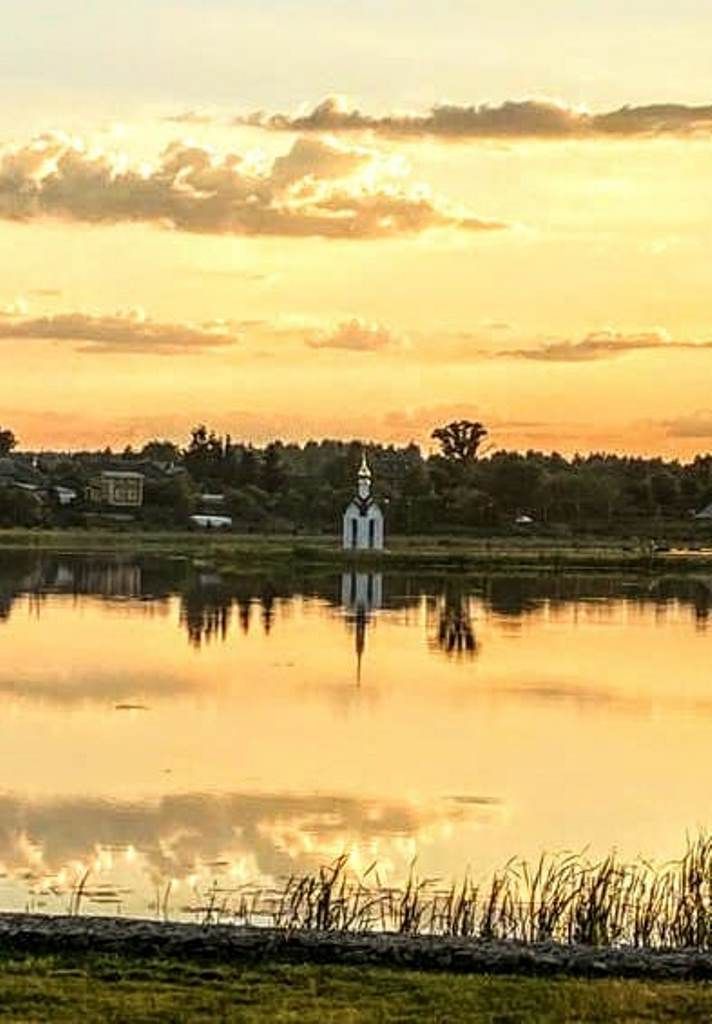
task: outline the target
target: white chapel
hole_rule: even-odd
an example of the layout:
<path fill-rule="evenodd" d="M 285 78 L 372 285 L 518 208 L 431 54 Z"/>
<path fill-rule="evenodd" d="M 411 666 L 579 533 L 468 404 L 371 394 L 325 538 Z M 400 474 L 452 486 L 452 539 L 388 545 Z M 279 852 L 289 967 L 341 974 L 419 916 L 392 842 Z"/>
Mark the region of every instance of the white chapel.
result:
<path fill-rule="evenodd" d="M 343 518 L 343 549 L 368 550 L 381 550 L 384 546 L 384 518 L 382 510 L 373 497 L 372 490 L 373 483 L 371 471 L 364 453 L 358 474 L 356 495 L 345 510 Z"/>

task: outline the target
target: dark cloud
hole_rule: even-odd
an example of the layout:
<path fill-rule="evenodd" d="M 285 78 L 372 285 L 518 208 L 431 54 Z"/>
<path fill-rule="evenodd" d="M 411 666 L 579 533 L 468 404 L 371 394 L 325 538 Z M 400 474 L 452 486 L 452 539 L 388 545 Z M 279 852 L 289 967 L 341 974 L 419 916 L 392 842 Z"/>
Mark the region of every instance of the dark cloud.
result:
<path fill-rule="evenodd" d="M 343 98 L 330 95 L 306 114 L 297 115 L 256 113 L 236 119 L 235 123 L 261 127 L 266 129 L 306 132 L 344 132 L 367 131 L 387 136 L 416 137 L 428 136 L 445 139 L 518 139 L 630 138 L 703 134 L 712 133 L 712 105 L 695 106 L 665 103 L 642 106 L 625 106 L 612 111 L 594 114 L 551 101 L 535 99 L 508 101 L 496 106 L 487 104 L 473 105 L 440 104 L 421 114 L 388 114 L 380 117 L 369 115 L 349 106 Z"/>
<path fill-rule="evenodd" d="M 672 341 L 664 331 L 654 330 L 631 334 L 625 334 L 611 331 L 595 332 L 578 341 L 554 341 L 535 348 L 503 350 L 496 354 L 501 358 L 516 358 L 546 362 L 586 362 L 607 359 L 637 351 L 665 351 L 666 353 L 684 351 L 706 351 L 712 349 L 712 342 Z"/>
<path fill-rule="evenodd" d="M 367 322 L 357 318 L 340 323 L 333 331 L 316 335 L 306 341 L 309 346 L 316 349 L 336 349 L 363 352 L 374 352 L 397 347 L 402 344 L 401 339 L 387 328 L 379 324 Z"/>
<path fill-rule="evenodd" d="M 183 231 L 227 235 L 308 237 L 313 236 L 343 239 L 384 238 L 419 234 L 429 229 L 448 227 L 475 231 L 501 229 L 502 223 L 481 220 L 430 195 L 426 188 L 410 185 L 373 150 L 305 137 L 296 140 L 288 152 L 265 165 L 234 152 L 218 157 L 208 149 L 186 143 L 171 143 L 153 167 L 137 167 L 117 155 L 93 152 L 60 134 L 40 136 L 24 147 L 5 151 L 0 161 L 0 217 L 22 222 L 45 215 L 92 223 L 150 222 Z"/>
<path fill-rule="evenodd" d="M 0 339 L 28 339 L 65 341 L 80 343 L 80 351 L 96 353 L 107 352 L 124 352 L 166 354 L 185 354 L 235 345 L 238 340 L 237 331 L 223 324 L 196 326 L 192 325 L 156 322 L 136 313 L 119 314 L 112 316 L 91 316 L 80 312 L 38 317 L 10 317 L 0 320 Z"/>

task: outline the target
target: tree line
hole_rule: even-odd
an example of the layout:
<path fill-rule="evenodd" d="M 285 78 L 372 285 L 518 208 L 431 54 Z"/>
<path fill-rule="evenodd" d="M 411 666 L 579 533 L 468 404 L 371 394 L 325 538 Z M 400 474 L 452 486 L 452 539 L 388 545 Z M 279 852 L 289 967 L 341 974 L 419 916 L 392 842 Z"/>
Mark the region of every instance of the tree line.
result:
<path fill-rule="evenodd" d="M 157 439 L 136 450 L 39 454 L 33 463 L 51 484 L 72 487 L 82 496 L 90 477 L 103 467 L 143 469 L 147 465 L 169 470 L 147 474 L 142 518 L 148 525 L 182 526 L 210 495 L 222 495 L 224 508 L 238 528 L 289 532 L 334 531 L 353 492 L 362 452 L 366 451 L 373 471 L 376 495 L 384 506 L 390 533 L 466 532 L 519 529 L 613 531 L 655 521 L 692 521 L 693 514 L 712 501 L 712 454 L 699 455 L 690 462 L 593 452 L 568 458 L 555 453 L 502 451 L 489 444 L 487 427 L 474 420 L 458 420 L 435 428 L 431 436 L 439 450 L 427 455 L 414 443 L 400 446 L 331 440 L 309 441 L 304 444 L 275 441 L 259 447 L 199 426 L 194 428 L 185 447 Z M 16 451 L 16 439 L 10 430 L 0 430 L 0 457 L 21 463 L 29 457 Z M 0 525 L 14 522 L 9 488 L 0 486 Z M 76 508 L 55 513 L 64 522 L 81 511 L 81 497 Z"/>

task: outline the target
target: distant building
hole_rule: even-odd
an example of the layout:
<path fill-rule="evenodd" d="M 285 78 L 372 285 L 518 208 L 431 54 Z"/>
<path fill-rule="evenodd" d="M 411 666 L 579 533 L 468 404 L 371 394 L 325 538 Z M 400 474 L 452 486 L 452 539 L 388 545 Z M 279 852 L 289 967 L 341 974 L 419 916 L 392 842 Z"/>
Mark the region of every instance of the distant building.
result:
<path fill-rule="evenodd" d="M 66 507 L 71 505 L 78 499 L 78 494 L 75 489 L 61 485 L 55 485 L 52 490 L 58 504 L 62 507 Z"/>
<path fill-rule="evenodd" d="M 0 458 L 0 486 L 13 487 L 33 491 L 40 491 L 46 482 L 44 476 L 26 459 L 11 456 Z"/>
<path fill-rule="evenodd" d="M 233 525 L 233 521 L 232 517 L 225 515 L 200 513 L 189 516 L 191 525 L 199 528 L 209 530 L 230 530 Z"/>
<path fill-rule="evenodd" d="M 343 518 L 343 548 L 351 550 L 381 550 L 384 546 L 384 517 L 380 507 L 372 496 L 372 475 L 364 453 L 357 479 L 357 493 L 345 511 Z"/>
<path fill-rule="evenodd" d="M 88 498 L 92 504 L 115 508 L 139 508 L 143 505 L 144 487 L 144 475 L 138 472 L 105 470 L 91 480 L 88 489 Z"/>

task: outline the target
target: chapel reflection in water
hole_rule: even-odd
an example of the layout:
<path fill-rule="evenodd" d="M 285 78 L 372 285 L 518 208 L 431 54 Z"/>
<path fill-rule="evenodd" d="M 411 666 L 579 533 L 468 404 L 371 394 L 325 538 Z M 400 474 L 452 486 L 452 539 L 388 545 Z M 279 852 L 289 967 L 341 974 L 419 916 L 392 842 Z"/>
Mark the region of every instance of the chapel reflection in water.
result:
<path fill-rule="evenodd" d="M 383 607 L 383 577 L 381 573 L 353 572 L 342 574 L 341 591 L 341 603 L 345 613 L 346 621 L 353 627 L 355 642 L 356 666 L 356 681 L 360 684 L 362 676 L 363 659 L 366 643 L 367 630 L 373 618 L 373 612 Z"/>

